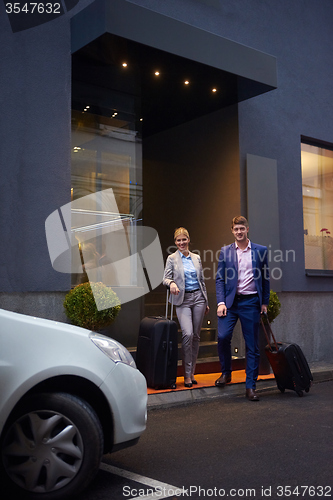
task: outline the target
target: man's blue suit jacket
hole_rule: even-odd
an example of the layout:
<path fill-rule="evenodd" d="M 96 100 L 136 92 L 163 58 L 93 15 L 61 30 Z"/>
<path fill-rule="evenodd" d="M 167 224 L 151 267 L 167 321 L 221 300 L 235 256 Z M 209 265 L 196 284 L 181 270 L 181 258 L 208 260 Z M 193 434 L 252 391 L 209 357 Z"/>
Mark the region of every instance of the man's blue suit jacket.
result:
<path fill-rule="evenodd" d="M 224 302 L 227 308 L 231 307 L 233 303 L 237 289 L 238 275 L 238 267 L 235 243 L 221 248 L 216 278 L 216 289 L 217 303 Z M 255 244 L 251 242 L 251 247 L 253 271 L 255 285 L 260 301 L 260 305 L 269 303 L 270 291 L 269 271 L 268 262 L 268 252 L 267 247 L 261 245 Z"/>

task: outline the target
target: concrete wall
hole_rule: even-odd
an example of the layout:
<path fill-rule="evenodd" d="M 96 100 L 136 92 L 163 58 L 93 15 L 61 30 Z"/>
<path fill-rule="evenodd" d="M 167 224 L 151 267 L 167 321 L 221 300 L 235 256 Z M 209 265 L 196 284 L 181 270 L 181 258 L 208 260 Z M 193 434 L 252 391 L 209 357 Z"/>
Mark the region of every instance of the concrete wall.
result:
<path fill-rule="evenodd" d="M 295 342 L 301 346 L 307 359 L 311 361 L 332 361 L 333 346 L 332 325 L 333 318 L 332 311 L 332 293 L 322 292 L 311 292 L 305 293 L 286 292 L 278 294 L 281 302 L 281 313 L 274 321 L 272 325 L 273 332 L 279 341 Z"/>
<path fill-rule="evenodd" d="M 77 7 L 57 19 L 36 27 L 13 33 L 3 3 L 0 4 L 0 98 L 1 107 L 0 134 L 1 139 L 0 154 L 1 181 L 0 186 L 0 232 L 2 243 L 0 257 L 0 306 L 13 310 L 56 319 L 63 319 L 62 303 L 63 293 L 70 288 L 70 276 L 56 272 L 52 269 L 45 237 L 45 220 L 49 214 L 70 200 L 71 175 L 70 156 L 71 90 L 71 58 L 70 17 L 89 4 L 92 0 L 81 0 Z"/>
<path fill-rule="evenodd" d="M 69 290 L 70 276 L 53 271 L 47 249 L 44 224 L 48 215 L 63 204 L 70 201 L 71 174 L 70 165 L 71 86 L 70 17 L 89 2 L 84 1 L 76 8 L 55 20 L 33 28 L 13 33 L 2 2 L 0 6 L 0 40 L 1 90 L 0 95 L 1 109 L 0 132 L 1 141 L 0 156 L 1 181 L 0 186 L 0 230 L 2 245 L 0 256 L 0 291 L 9 293 Z"/>
<path fill-rule="evenodd" d="M 67 322 L 67 319 L 63 305 L 63 302 L 65 298 L 66 292 L 44 292 L 5 293 L 5 292 L 0 293 L 0 308 L 11 311 L 32 316 L 34 316 L 57 321 Z"/>

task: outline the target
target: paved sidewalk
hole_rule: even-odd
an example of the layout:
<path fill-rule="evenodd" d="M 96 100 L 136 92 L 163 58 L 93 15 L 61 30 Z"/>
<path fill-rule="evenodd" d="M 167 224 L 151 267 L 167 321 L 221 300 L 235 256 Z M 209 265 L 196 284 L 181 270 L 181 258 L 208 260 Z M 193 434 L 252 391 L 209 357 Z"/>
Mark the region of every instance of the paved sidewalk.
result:
<path fill-rule="evenodd" d="M 237 382 L 228 384 L 225 388 L 221 389 L 214 386 L 213 380 L 210 386 L 194 386 L 190 389 L 182 390 L 153 392 L 155 393 L 148 394 L 148 410 L 183 404 L 189 404 L 215 398 L 221 398 L 233 395 L 245 395 L 245 382 Z M 313 375 L 313 383 L 317 383 L 329 380 L 333 380 L 333 363 L 323 362 L 310 363 L 310 368 Z M 275 380 L 273 375 L 270 377 L 265 377 L 257 382 L 257 391 L 259 394 L 267 391 L 274 390 L 278 391 Z M 217 374 L 211 379 L 214 380 L 221 374 Z"/>

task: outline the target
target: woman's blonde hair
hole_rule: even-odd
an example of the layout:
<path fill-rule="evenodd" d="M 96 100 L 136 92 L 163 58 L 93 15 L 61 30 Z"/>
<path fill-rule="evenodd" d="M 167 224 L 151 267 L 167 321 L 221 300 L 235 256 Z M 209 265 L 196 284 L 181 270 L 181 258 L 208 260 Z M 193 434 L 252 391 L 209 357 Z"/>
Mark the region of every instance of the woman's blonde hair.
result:
<path fill-rule="evenodd" d="M 176 239 L 180 234 L 184 234 L 186 237 L 190 239 L 189 232 L 184 227 L 180 227 L 176 229 L 175 228 L 174 235 L 174 240 L 176 240 Z"/>

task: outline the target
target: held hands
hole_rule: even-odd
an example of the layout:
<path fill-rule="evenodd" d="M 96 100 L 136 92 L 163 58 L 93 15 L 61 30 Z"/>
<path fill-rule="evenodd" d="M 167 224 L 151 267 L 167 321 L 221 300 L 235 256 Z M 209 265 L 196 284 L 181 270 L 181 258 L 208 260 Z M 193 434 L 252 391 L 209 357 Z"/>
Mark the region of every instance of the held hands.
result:
<path fill-rule="evenodd" d="M 220 304 L 217 309 L 217 316 L 221 317 L 226 316 L 227 312 L 227 308 L 225 304 Z"/>
<path fill-rule="evenodd" d="M 178 295 L 180 291 L 178 287 L 175 282 L 172 282 L 170 285 L 170 293 L 176 295 Z"/>
<path fill-rule="evenodd" d="M 227 308 L 225 304 L 222 304 L 218 306 L 217 311 L 217 316 L 221 317 L 226 316 L 227 312 Z M 261 307 L 261 314 L 267 314 L 267 308 L 268 306 L 263 304 Z"/>
<path fill-rule="evenodd" d="M 268 306 L 263 304 L 261 307 L 261 314 L 267 314 L 267 308 Z"/>

